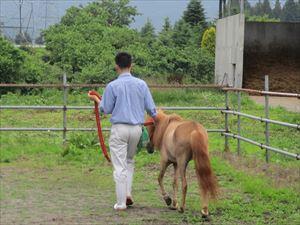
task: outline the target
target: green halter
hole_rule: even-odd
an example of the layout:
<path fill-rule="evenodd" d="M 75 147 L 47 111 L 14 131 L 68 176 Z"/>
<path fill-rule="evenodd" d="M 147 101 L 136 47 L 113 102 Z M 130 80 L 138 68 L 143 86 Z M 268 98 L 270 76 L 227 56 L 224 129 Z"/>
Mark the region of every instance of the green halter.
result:
<path fill-rule="evenodd" d="M 146 127 L 143 126 L 142 129 L 142 134 L 140 138 L 139 142 L 137 146 L 137 153 L 139 153 L 140 152 L 143 147 L 144 149 L 149 141 L 149 135 L 147 130 Z"/>

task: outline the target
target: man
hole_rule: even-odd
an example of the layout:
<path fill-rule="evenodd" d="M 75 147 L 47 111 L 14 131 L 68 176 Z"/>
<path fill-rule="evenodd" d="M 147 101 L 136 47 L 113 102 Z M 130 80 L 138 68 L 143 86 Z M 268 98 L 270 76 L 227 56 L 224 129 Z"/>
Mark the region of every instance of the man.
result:
<path fill-rule="evenodd" d="M 112 124 L 109 142 L 111 157 L 114 170 L 113 174 L 116 185 L 116 190 L 117 202 L 114 206 L 114 210 L 125 210 L 127 206 L 133 204 L 131 189 L 132 185 L 134 169 L 134 157 L 142 131 L 142 125 L 144 121 L 144 114 L 145 109 L 151 117 L 155 118 L 156 114 L 156 108 L 147 84 L 143 80 L 136 78 L 131 75 L 132 61 L 131 55 L 125 52 L 121 52 L 116 55 L 115 60 L 115 69 L 119 76 L 117 79 L 109 83 L 106 88 L 101 102 L 96 96 L 88 94 L 91 99 L 100 103 L 100 111 L 106 114 L 112 114 L 110 121 Z"/>

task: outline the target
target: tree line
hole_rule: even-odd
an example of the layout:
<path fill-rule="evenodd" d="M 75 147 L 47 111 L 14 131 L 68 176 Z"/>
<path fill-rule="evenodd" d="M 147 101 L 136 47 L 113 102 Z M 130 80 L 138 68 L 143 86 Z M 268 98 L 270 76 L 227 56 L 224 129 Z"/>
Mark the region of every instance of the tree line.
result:
<path fill-rule="evenodd" d="M 248 20 L 252 20 L 263 21 L 269 19 L 274 21 L 291 22 L 300 22 L 300 0 L 286 0 L 282 5 L 280 0 L 276 0 L 274 6 L 271 6 L 271 0 L 258 0 L 255 5 L 251 5 L 249 0 L 244 0 L 244 5 L 246 17 Z M 240 0 L 229 0 L 226 5 L 226 15 L 232 14 L 230 15 L 236 14 L 240 12 Z"/>
<path fill-rule="evenodd" d="M 1 82 L 29 82 L 33 83 L 46 82 L 60 82 L 61 77 L 57 71 L 64 71 L 68 73 L 68 82 L 89 83 L 106 83 L 116 78 L 114 67 L 114 55 L 120 51 L 129 51 L 133 56 L 134 62 L 133 73 L 138 77 L 149 80 L 155 83 L 166 82 L 175 82 L 179 83 L 186 82 L 192 83 L 199 82 L 207 83 L 213 81 L 214 69 L 214 56 L 215 28 L 206 19 L 204 9 L 200 0 L 191 0 L 180 19 L 175 24 L 171 23 L 169 18 L 165 18 L 163 28 L 157 33 L 149 19 L 140 30 L 130 28 L 130 24 L 139 13 L 136 8 L 130 5 L 128 0 L 103 0 L 90 3 L 85 6 L 69 8 L 59 23 L 52 26 L 43 32 L 46 49 L 31 49 L 27 47 L 17 49 L 4 38 L 0 38 L 1 53 L 6 52 L 0 60 L 0 67 L 8 69 L 1 72 Z M 9 70 L 12 66 L 16 69 Z"/>

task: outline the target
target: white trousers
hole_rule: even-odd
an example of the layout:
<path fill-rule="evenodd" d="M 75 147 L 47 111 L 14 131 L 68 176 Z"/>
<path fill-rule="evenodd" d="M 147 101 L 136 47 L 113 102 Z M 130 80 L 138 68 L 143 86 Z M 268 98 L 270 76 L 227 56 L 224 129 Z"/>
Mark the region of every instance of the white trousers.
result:
<path fill-rule="evenodd" d="M 111 158 L 114 169 L 113 175 L 116 185 L 117 205 L 121 207 L 126 207 L 126 196 L 131 197 L 131 193 L 133 177 L 134 169 L 134 159 L 133 159 L 137 149 L 137 145 L 141 136 L 142 130 L 141 125 L 114 124 L 113 124 L 111 128 L 111 132 L 109 142 Z"/>

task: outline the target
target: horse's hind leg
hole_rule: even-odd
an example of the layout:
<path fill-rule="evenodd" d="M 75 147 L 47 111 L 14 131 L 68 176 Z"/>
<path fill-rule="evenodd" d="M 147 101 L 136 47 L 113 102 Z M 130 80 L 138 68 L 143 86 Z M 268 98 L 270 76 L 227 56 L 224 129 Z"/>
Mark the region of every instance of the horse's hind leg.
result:
<path fill-rule="evenodd" d="M 165 201 L 168 206 L 171 205 L 172 201 L 172 200 L 166 192 L 164 188 L 163 182 L 163 178 L 166 170 L 167 168 L 170 164 L 170 162 L 161 160 L 161 167 L 160 172 L 158 178 L 159 185 L 161 190 L 162 195 Z"/>
<path fill-rule="evenodd" d="M 179 172 L 178 167 L 176 163 L 173 164 L 174 168 L 174 173 L 173 188 L 173 199 L 172 204 L 170 208 L 173 209 L 178 209 L 177 195 L 178 187 L 178 174 Z"/>
<path fill-rule="evenodd" d="M 209 195 L 208 195 L 207 191 L 205 191 L 201 190 L 202 202 L 202 209 L 201 211 L 202 217 L 207 217 L 209 213 L 208 210 L 209 199 Z"/>
<path fill-rule="evenodd" d="M 179 212 L 183 213 L 185 209 L 185 205 L 187 189 L 186 172 L 186 163 L 184 164 L 178 165 L 179 167 L 179 172 L 181 177 L 182 187 L 182 200 L 180 208 L 179 209 L 178 208 Z"/>

